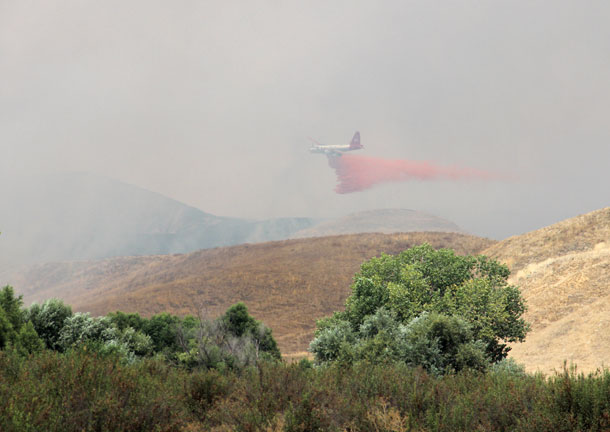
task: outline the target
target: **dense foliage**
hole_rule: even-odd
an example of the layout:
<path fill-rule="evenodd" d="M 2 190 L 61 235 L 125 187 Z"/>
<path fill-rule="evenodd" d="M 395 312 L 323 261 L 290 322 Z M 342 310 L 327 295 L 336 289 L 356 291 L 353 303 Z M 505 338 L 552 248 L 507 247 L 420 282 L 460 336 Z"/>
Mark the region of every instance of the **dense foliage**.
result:
<path fill-rule="evenodd" d="M 180 362 L 191 367 L 202 366 L 210 368 L 223 369 L 227 367 L 234 369 L 256 364 L 259 359 L 280 360 L 281 355 L 270 329 L 249 315 L 246 306 L 242 303 L 237 303 L 229 308 L 224 315 L 214 321 L 186 319 L 179 329 L 179 337 L 183 350 L 178 357 Z"/>
<path fill-rule="evenodd" d="M 111 313 L 104 317 L 92 317 L 87 313 L 73 313 L 71 308 L 58 299 L 47 300 L 41 305 L 35 303 L 28 308 L 23 308 L 22 296 L 16 296 L 12 287 L 7 286 L 0 290 L 0 349 L 12 350 L 24 356 L 47 349 L 63 353 L 76 349 L 84 348 L 102 355 L 117 354 L 123 363 L 132 363 L 146 357 L 158 356 L 175 365 L 188 367 L 217 368 L 239 368 L 255 364 L 261 358 L 279 360 L 281 356 L 270 329 L 249 315 L 247 308 L 242 302 L 230 307 L 223 316 L 215 320 L 198 319 L 191 316 L 181 318 L 164 312 L 148 318 L 121 312 Z"/>
<path fill-rule="evenodd" d="M 82 348 L 63 353 L 48 350 L 24 358 L 12 350 L 0 352 L 0 431 L 59 431 L 66 432 L 88 430 L 113 431 L 324 431 L 553 431 L 602 431 L 610 429 L 610 371 L 584 376 L 568 371 L 548 378 L 528 375 L 510 362 L 502 361 L 485 373 L 463 372 L 436 377 L 419 368 L 411 368 L 399 363 L 388 365 L 359 364 L 314 368 L 306 362 L 288 365 L 280 362 L 262 362 L 241 370 L 193 369 L 177 368 L 158 358 L 146 358 L 126 365 L 117 353 L 102 355 Z"/>
<path fill-rule="evenodd" d="M 376 360 L 400 361 L 414 366 L 419 364 L 432 372 L 458 371 L 464 368 L 482 369 L 505 358 L 509 350 L 507 342 L 523 341 L 529 327 L 522 317 L 525 305 L 518 289 L 506 283 L 509 273 L 507 267 L 483 256 L 459 256 L 447 249 L 435 250 L 430 245 L 422 245 L 407 250 L 395 256 L 383 255 L 365 262 L 355 276 L 345 310 L 319 321 L 316 336 L 310 347 L 319 364 L 333 361 Z"/>

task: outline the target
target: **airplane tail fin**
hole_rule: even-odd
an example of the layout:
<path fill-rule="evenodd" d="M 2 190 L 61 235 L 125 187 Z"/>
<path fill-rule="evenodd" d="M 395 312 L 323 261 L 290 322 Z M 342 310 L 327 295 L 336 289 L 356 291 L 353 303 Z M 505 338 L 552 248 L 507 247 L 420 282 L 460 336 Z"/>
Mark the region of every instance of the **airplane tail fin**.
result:
<path fill-rule="evenodd" d="M 360 141 L 360 133 L 358 132 L 356 132 L 351 141 L 350 145 L 350 149 L 359 149 L 363 148 Z"/>

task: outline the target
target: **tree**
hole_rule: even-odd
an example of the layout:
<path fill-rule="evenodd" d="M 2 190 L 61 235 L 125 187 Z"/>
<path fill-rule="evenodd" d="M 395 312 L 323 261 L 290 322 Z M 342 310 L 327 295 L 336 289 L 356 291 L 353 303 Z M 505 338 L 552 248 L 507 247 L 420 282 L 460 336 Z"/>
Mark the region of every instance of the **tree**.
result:
<path fill-rule="evenodd" d="M 12 287 L 7 285 L 0 290 L 0 349 L 11 347 L 15 349 L 18 353 L 25 356 L 29 354 L 38 352 L 44 349 L 44 343 L 39 337 L 30 321 L 26 321 L 25 313 L 22 308 L 23 304 L 22 296 L 16 296 Z"/>
<path fill-rule="evenodd" d="M 314 353 L 319 363 L 324 363 L 336 360 L 345 360 L 350 361 L 354 358 L 351 354 L 352 348 L 358 339 L 357 333 L 353 331 L 351 326 L 348 321 L 332 317 L 318 321 L 318 328 L 315 336 L 310 345 L 310 351 Z"/>
<path fill-rule="evenodd" d="M 167 354 L 178 352 L 180 348 L 178 341 L 177 331 L 181 320 L 178 316 L 175 316 L 168 313 L 161 313 L 151 317 L 150 319 L 145 321 L 141 330 L 146 334 L 151 337 L 155 352 L 164 352 Z"/>
<path fill-rule="evenodd" d="M 16 297 L 12 286 L 7 285 L 0 290 L 0 306 L 4 311 L 7 318 L 15 331 L 19 331 L 24 321 L 24 318 L 22 310 L 23 301 L 21 296 Z"/>
<path fill-rule="evenodd" d="M 60 332 L 58 343 L 63 351 L 79 345 L 86 344 L 101 352 L 117 352 L 129 361 L 133 361 L 137 358 L 151 354 L 153 346 L 151 337 L 131 327 L 127 327 L 121 330 L 112 321 L 109 317 L 92 317 L 87 313 L 77 313 L 65 319 L 64 325 Z"/>
<path fill-rule="evenodd" d="M 257 349 L 268 354 L 272 357 L 277 359 L 281 359 L 281 354 L 274 338 L 273 338 L 271 329 L 265 326 L 259 321 L 249 315 L 246 305 L 242 302 L 238 302 L 230 307 L 221 318 L 227 329 L 231 334 L 237 337 L 241 337 L 245 335 L 250 335 L 253 339 Z"/>
<path fill-rule="evenodd" d="M 249 315 L 247 308 L 242 302 L 231 306 L 222 316 L 215 320 L 207 320 L 201 315 L 198 320 L 190 316 L 185 318 L 179 327 L 178 336 L 183 352 L 178 355 L 179 361 L 189 367 L 199 367 L 219 369 L 229 368 L 236 369 L 255 364 L 260 359 L 280 359 L 281 355 L 270 329 Z"/>
<path fill-rule="evenodd" d="M 435 374 L 441 374 L 445 372 L 457 372 L 464 369 L 485 370 L 489 362 L 485 350 L 484 342 L 474 339 L 471 327 L 464 319 L 458 316 L 448 316 L 440 314 L 425 312 L 421 315 L 413 319 L 403 330 L 404 340 L 401 360 L 410 365 L 421 365 L 427 370 Z"/>
<path fill-rule="evenodd" d="M 41 352 L 45 347 L 45 345 L 36 332 L 32 323 L 28 320 L 21 328 L 15 339 L 15 345 L 17 352 L 24 356 Z"/>
<path fill-rule="evenodd" d="M 25 314 L 22 308 L 23 304 L 22 296 L 16 296 L 12 287 L 7 285 L 0 290 L 0 349 L 11 347 L 15 349 L 20 355 L 26 355 L 41 351 L 44 347 L 44 342 L 40 339 L 31 322 L 25 320 Z"/>
<path fill-rule="evenodd" d="M 125 330 L 128 326 L 136 330 L 143 330 L 147 320 L 136 313 L 126 313 L 119 311 L 112 313 L 108 313 L 106 316 L 121 330 Z"/>
<path fill-rule="evenodd" d="M 108 317 L 98 318 L 91 317 L 89 313 L 84 313 L 78 312 L 73 315 L 65 319 L 64 324 L 60 331 L 59 337 L 57 342 L 63 352 L 72 347 L 90 341 L 106 342 L 113 339 L 117 338 L 118 330 L 112 323 Z"/>
<path fill-rule="evenodd" d="M 470 325 L 460 317 L 425 312 L 406 324 L 401 323 L 392 312 L 382 306 L 373 314 L 367 316 L 357 332 L 353 331 L 348 321 L 338 321 L 322 330 L 312 342 L 310 348 L 316 355 L 316 359 L 321 363 L 330 361 L 351 362 L 364 360 L 371 362 L 403 362 L 412 366 L 420 366 L 434 374 L 440 374 L 468 369 L 484 370 L 489 363 L 483 343 L 474 339 Z"/>
<path fill-rule="evenodd" d="M 131 327 L 127 327 L 121 331 L 119 340 L 126 348 L 129 352 L 133 352 L 134 355 L 140 357 L 151 355 L 153 352 L 153 346 L 152 339 L 147 335 Z"/>
<path fill-rule="evenodd" d="M 2 307 L 0 307 L 0 349 L 4 349 L 7 345 L 15 339 L 16 333 L 12 325 L 10 320 Z"/>
<path fill-rule="evenodd" d="M 383 255 L 363 263 L 351 287 L 352 293 L 347 300 L 346 309 L 318 322 L 316 336 L 310 347 L 320 363 L 347 355 L 349 349 L 358 359 L 358 350 L 353 350 L 366 342 L 385 356 L 397 358 L 393 348 L 385 349 L 382 342 L 399 336 L 393 332 L 372 336 L 364 324 L 371 325 L 370 318 L 382 309 L 398 325 L 412 325 L 414 319 L 425 316 L 424 322 L 432 323 L 427 337 L 439 338 L 443 335 L 460 334 L 459 344 L 465 344 L 460 355 L 465 356 L 467 346 L 473 356 L 478 357 L 477 347 L 484 346 L 484 352 L 490 362 L 496 362 L 506 357 L 509 349 L 507 342 L 523 341 L 529 327 L 522 317 L 525 305 L 518 289 L 507 283 L 509 272 L 508 268 L 484 256 L 459 256 L 449 249 L 434 250 L 430 245 L 425 244 L 407 250 L 395 256 Z M 441 344 L 441 351 L 447 353 L 453 348 Z M 453 370 L 460 368 L 458 360 L 452 361 Z M 442 327 L 443 333 L 437 333 Z"/>
<path fill-rule="evenodd" d="M 37 334 L 44 341 L 47 348 L 55 350 L 62 350 L 61 345 L 59 343 L 60 333 L 64 325 L 66 318 L 71 317 L 72 313 L 71 307 L 65 304 L 60 299 L 49 299 L 41 305 L 33 303 L 26 314 L 26 318 L 31 321 Z"/>
<path fill-rule="evenodd" d="M 227 330 L 235 336 L 239 337 L 243 335 L 247 332 L 253 331 L 258 325 L 257 321 L 249 315 L 246 305 L 242 302 L 239 302 L 229 307 L 221 319 L 225 325 Z"/>

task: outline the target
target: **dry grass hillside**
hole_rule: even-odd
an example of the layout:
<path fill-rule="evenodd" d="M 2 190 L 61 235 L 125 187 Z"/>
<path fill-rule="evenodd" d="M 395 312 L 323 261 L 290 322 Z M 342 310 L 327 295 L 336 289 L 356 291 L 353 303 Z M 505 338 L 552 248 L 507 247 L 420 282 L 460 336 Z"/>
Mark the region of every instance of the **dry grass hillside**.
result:
<path fill-rule="evenodd" d="M 525 343 L 515 345 L 511 353 L 516 360 L 525 364 L 529 370 L 549 371 L 561 368 L 564 360 L 575 363 L 581 371 L 591 371 L 603 365 L 610 366 L 610 269 L 610 208 L 606 208 L 566 220 L 542 229 L 507 239 L 488 248 L 484 253 L 508 264 L 512 271 L 511 282 L 520 286 L 529 308 L 526 317 L 532 324 L 532 330 Z"/>
<path fill-rule="evenodd" d="M 283 353 L 290 355 L 297 355 L 304 352 L 312 338 L 316 320 L 342 308 L 353 276 L 363 261 L 383 252 L 393 254 L 426 241 L 436 248 L 449 247 L 462 254 L 477 253 L 494 243 L 490 240 L 457 233 L 404 233 L 400 234 L 358 234 L 282 241 L 204 250 L 188 254 L 176 255 L 116 258 L 98 261 L 48 264 L 34 267 L 12 282 L 17 290 L 24 293 L 26 302 L 43 300 L 52 297 L 61 297 L 77 310 L 101 314 L 117 310 L 148 315 L 164 311 L 180 314 L 195 313 L 202 309 L 211 317 L 217 316 L 233 303 L 240 301 L 245 302 L 253 315 L 271 327 Z"/>

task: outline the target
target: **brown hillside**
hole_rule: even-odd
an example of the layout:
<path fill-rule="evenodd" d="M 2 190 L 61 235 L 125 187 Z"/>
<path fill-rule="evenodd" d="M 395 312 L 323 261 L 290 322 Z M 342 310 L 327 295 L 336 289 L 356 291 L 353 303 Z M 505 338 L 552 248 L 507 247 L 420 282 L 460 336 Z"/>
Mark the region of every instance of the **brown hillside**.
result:
<path fill-rule="evenodd" d="M 402 234 L 360 234 L 291 240 L 204 250 L 188 254 L 178 255 L 114 258 L 100 261 L 48 264 L 35 267 L 13 282 L 17 290 L 24 293 L 26 301 L 39 301 L 52 297 L 62 298 L 77 310 L 101 314 L 117 310 L 148 315 L 164 311 L 180 314 L 194 313 L 203 308 L 210 317 L 219 316 L 229 305 L 244 300 L 253 315 L 271 327 L 283 353 L 291 355 L 304 352 L 312 338 L 316 320 L 343 308 L 352 278 L 362 262 L 383 252 L 393 254 L 426 241 L 436 248 L 449 247 L 460 253 L 477 253 L 494 242 L 490 240 L 456 233 L 407 233 Z"/>
<path fill-rule="evenodd" d="M 603 365 L 610 366 L 610 333 L 606 330 L 610 322 L 610 207 L 566 220 L 542 229 L 507 239 L 488 248 L 484 253 L 508 264 L 512 271 L 511 282 L 519 286 L 528 303 L 526 317 L 532 324 L 532 331 L 528 336 L 525 343 L 515 345 L 510 353 L 516 360 L 525 364 L 529 370 L 549 371 L 561 368 L 564 360 L 575 363 L 581 371 L 594 370 Z"/>

